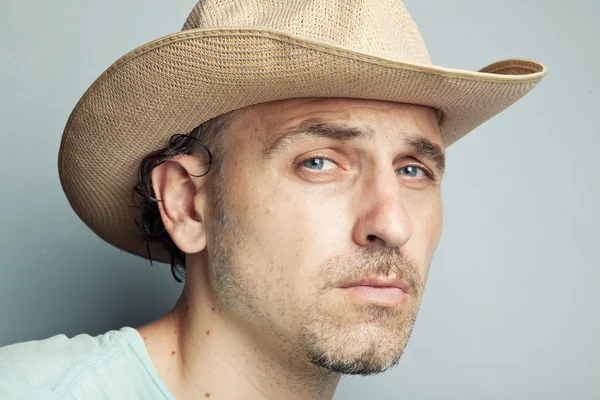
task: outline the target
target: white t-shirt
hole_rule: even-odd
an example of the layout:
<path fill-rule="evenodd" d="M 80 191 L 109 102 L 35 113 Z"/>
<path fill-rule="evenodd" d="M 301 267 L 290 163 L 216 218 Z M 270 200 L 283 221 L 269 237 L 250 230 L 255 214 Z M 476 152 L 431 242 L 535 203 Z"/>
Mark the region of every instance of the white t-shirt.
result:
<path fill-rule="evenodd" d="M 159 377 L 149 357 L 143 339 L 137 331 L 129 326 L 94 337 L 83 333 L 72 338 L 63 335 L 58 335 L 42 340 L 18 343 L 0 348 L 0 400 L 47 400 L 146 399 L 163 399 L 174 400 L 175 398 Z"/>

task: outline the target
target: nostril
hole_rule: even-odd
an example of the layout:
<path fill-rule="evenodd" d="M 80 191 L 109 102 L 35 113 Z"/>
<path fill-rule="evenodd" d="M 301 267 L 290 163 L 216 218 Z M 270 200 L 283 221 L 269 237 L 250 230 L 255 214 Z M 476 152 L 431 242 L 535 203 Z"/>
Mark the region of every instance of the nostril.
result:
<path fill-rule="evenodd" d="M 368 235 L 367 238 L 368 241 L 372 242 L 376 240 L 378 238 L 374 235 Z"/>

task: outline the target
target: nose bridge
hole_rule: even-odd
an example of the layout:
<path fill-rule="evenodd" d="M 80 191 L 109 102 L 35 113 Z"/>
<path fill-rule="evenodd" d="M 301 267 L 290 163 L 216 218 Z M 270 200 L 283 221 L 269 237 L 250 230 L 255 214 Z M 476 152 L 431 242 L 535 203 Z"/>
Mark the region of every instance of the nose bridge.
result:
<path fill-rule="evenodd" d="M 372 245 L 377 242 L 388 247 L 402 247 L 410 238 L 412 231 L 411 223 L 400 188 L 396 174 L 390 170 L 376 172 L 373 170 L 371 175 L 366 179 L 361 198 L 357 203 L 357 216 L 354 235 L 354 240 L 361 245 Z"/>

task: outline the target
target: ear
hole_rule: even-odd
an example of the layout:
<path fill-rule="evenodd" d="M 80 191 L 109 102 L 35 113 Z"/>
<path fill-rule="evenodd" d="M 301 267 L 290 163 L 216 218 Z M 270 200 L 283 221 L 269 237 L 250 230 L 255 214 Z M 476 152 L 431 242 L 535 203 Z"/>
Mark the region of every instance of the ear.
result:
<path fill-rule="evenodd" d="M 167 231 L 176 245 L 186 254 L 193 254 L 202 251 L 206 246 L 206 228 L 203 216 L 204 210 L 197 210 L 196 207 L 202 207 L 203 202 L 194 201 L 198 190 L 197 186 L 205 183 L 203 178 L 193 177 L 191 171 L 198 171 L 198 161 L 195 157 L 187 155 L 180 155 L 162 164 L 152 170 L 152 182 L 162 221 Z"/>

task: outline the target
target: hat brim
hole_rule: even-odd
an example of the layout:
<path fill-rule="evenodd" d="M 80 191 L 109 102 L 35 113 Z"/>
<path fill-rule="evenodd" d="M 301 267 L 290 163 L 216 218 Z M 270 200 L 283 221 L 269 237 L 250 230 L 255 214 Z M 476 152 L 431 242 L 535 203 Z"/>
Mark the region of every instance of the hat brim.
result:
<path fill-rule="evenodd" d="M 173 134 L 185 133 L 209 119 L 221 114 L 250 105 L 288 98 L 321 97 L 363 98 L 426 105 L 442 111 L 440 129 L 446 147 L 526 95 L 546 74 L 545 66 L 534 61 L 515 59 L 500 61 L 476 72 L 413 64 L 379 58 L 266 29 L 212 29 L 182 31 L 148 43 L 128 53 L 113 64 L 89 87 L 72 112 L 64 130 L 59 155 L 59 175 L 64 192 L 77 215 L 103 240 L 127 252 L 147 258 L 147 248 L 134 223 L 138 211 L 133 205 L 133 188 L 137 181 L 137 172 L 141 158 L 164 145 Z M 151 259 L 168 263 L 170 259 L 161 247 L 150 243 Z"/>

